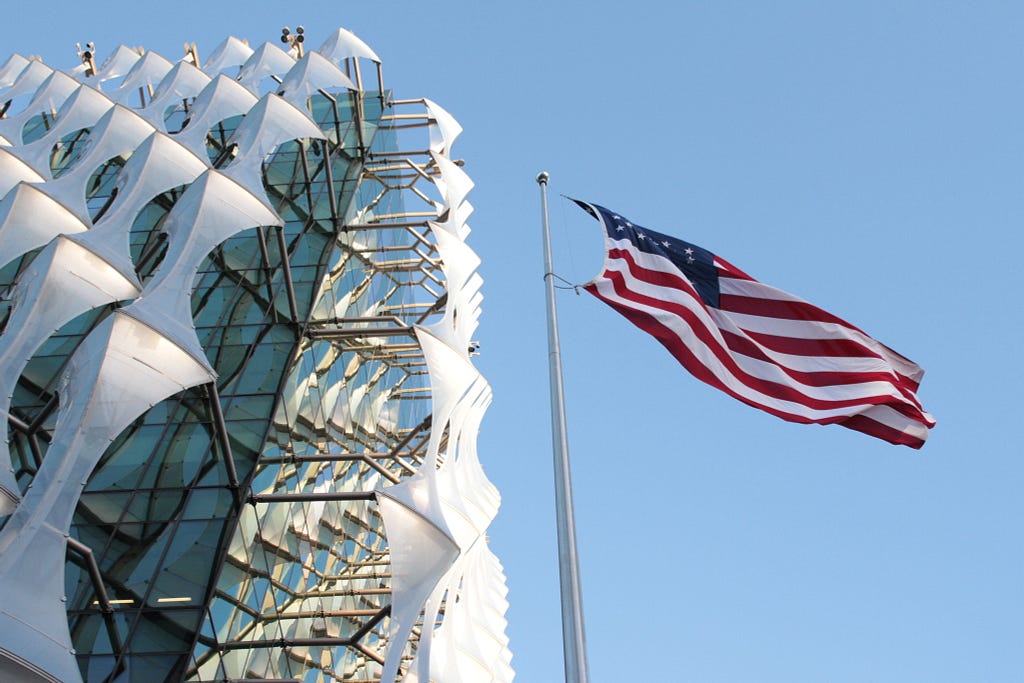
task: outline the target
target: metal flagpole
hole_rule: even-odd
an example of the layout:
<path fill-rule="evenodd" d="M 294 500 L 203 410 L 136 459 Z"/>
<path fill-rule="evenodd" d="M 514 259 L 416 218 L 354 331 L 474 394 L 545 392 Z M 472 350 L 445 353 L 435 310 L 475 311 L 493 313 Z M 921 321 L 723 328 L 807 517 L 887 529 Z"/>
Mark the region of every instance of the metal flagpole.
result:
<path fill-rule="evenodd" d="M 547 192 L 548 172 L 540 172 L 536 179 L 540 186 L 541 198 L 547 319 L 553 454 L 554 464 L 556 517 L 559 563 L 564 662 L 566 683 L 587 683 L 588 679 L 581 589 L 576 544 L 562 373 L 548 213 Z"/>

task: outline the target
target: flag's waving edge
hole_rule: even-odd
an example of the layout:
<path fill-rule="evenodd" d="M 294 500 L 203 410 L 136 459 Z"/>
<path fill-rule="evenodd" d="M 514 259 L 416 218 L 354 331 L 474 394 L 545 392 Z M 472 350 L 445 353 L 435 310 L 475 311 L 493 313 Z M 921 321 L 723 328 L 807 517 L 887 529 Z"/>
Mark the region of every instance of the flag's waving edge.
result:
<path fill-rule="evenodd" d="M 935 421 L 922 407 L 915 394 L 924 372 L 919 366 L 875 340 L 856 327 L 796 297 L 758 281 L 711 252 L 688 242 L 644 228 L 598 205 L 572 200 L 604 225 L 606 236 L 606 256 L 602 272 L 583 287 L 654 337 L 695 377 L 750 405 L 795 423 L 837 424 L 895 443 L 920 449 Z"/>

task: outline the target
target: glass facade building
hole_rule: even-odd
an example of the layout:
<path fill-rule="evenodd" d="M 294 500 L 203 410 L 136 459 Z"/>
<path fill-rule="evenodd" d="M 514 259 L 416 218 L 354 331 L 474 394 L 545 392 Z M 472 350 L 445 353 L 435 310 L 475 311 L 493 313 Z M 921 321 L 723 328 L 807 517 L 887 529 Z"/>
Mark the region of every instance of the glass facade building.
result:
<path fill-rule="evenodd" d="M 486 531 L 500 500 L 476 459 L 476 432 L 491 391 L 471 362 L 481 298 L 478 259 L 467 245 L 470 180 L 449 152 L 462 128 L 430 99 L 399 100 L 385 87 L 379 57 L 352 33 L 339 28 L 315 51 L 287 35 L 284 48 L 228 38 L 202 61 L 193 45 L 179 62 L 121 46 L 98 66 L 87 49 L 80 65 L 62 71 L 14 54 L 0 70 L 0 381 L 8 428 L 0 474 L 0 595 L 0 681 L 510 681 L 513 676 L 504 630 L 505 584 L 500 564 L 487 547 Z"/>

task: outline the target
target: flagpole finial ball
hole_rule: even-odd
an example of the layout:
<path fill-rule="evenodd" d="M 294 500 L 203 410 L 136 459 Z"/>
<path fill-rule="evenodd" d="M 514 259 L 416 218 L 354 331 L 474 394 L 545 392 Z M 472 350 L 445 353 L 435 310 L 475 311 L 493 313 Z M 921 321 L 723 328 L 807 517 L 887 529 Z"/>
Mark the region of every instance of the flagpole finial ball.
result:
<path fill-rule="evenodd" d="M 536 180 L 539 184 L 547 184 L 549 179 L 549 175 L 546 171 L 542 171 L 537 175 Z"/>

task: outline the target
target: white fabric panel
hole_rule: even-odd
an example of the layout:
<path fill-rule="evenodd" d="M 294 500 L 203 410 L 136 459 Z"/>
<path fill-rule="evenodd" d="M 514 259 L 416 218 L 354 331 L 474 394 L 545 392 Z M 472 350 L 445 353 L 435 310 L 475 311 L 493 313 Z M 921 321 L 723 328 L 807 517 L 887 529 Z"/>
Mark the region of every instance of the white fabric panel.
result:
<path fill-rule="evenodd" d="M 0 604 L 0 633 L 4 633 L 4 643 L 0 650 L 0 658 L 10 657 L 30 663 L 35 670 L 44 672 L 45 676 L 5 679 L 14 683 L 25 681 L 42 682 L 80 683 L 82 679 L 78 668 L 68 630 L 66 606 L 62 600 L 66 549 L 65 539 L 53 533 L 34 538 L 34 545 L 24 555 L 18 556 L 10 551 L 0 551 L 0 575 L 0 579 L 5 587 L 3 600 Z M 41 592 L 45 588 L 51 592 Z"/>
<path fill-rule="evenodd" d="M 8 414 L 16 383 L 28 362 L 46 339 L 62 326 L 83 312 L 104 304 L 136 297 L 140 289 L 133 272 L 129 278 L 88 249 L 64 237 L 59 237 L 47 245 L 21 276 L 14 292 L 12 313 L 0 339 L 0 414 Z M 0 488 L 8 492 L 6 499 L 20 499 L 11 468 L 3 466 L 0 470 Z M 0 438 L 0 463 L 11 463 L 7 441 Z M 9 513 L 13 506 L 4 512 Z"/>
<path fill-rule="evenodd" d="M 223 70 L 233 67 L 240 67 L 253 54 L 253 50 L 245 42 L 231 35 L 216 47 L 204 63 L 202 70 L 213 78 Z"/>
<path fill-rule="evenodd" d="M 469 298 L 465 305 L 466 307 L 458 322 L 461 336 L 466 340 L 471 340 L 478 326 L 481 313 L 481 304 L 483 297 L 480 291 L 484 279 L 478 273 L 474 273 L 471 277 L 465 289 L 465 293 L 469 295 Z"/>
<path fill-rule="evenodd" d="M 42 521 L 49 532 L 67 533 L 78 498 L 87 478 L 111 441 L 149 407 L 180 391 L 213 380 L 212 373 L 159 331 L 137 319 L 123 309 L 106 318 L 89 334 L 72 356 L 59 394 L 62 398 L 50 449 L 21 505 L 0 534 L 0 567 L 14 546 L 31 546 L 24 532 Z"/>
<path fill-rule="evenodd" d="M 207 85 L 211 79 L 197 67 L 186 61 L 179 61 L 173 67 L 161 80 L 155 90 L 152 99 L 140 113 L 145 118 L 158 129 L 166 132 L 165 113 L 172 106 L 181 105 L 183 100 L 189 100 L 196 97 Z"/>
<path fill-rule="evenodd" d="M 114 202 L 93 228 L 72 238 L 99 254 L 124 273 L 134 278 L 134 267 L 130 256 L 129 237 L 130 229 L 139 213 L 153 198 L 170 189 L 191 183 L 207 169 L 204 162 L 172 138 L 161 132 L 153 132 L 135 151 L 121 170 L 116 182 L 118 192 Z"/>
<path fill-rule="evenodd" d="M 471 231 L 468 222 L 469 216 L 473 213 L 474 208 L 470 201 L 465 201 L 454 211 L 454 221 L 458 228 L 459 233 L 462 238 L 466 239 Z"/>
<path fill-rule="evenodd" d="M 477 428 L 485 407 L 490 402 L 490 387 L 481 375 L 467 393 L 465 400 L 461 401 L 451 420 L 453 427 L 457 427 L 458 458 L 448 458 L 440 473 L 448 478 L 450 498 L 445 500 L 446 515 L 450 512 L 460 516 L 471 525 L 474 532 L 473 538 L 483 535 L 497 513 L 500 500 L 496 489 L 484 474 L 475 453 Z M 460 540 L 460 547 L 465 548 L 472 542 L 468 539 Z M 446 516 L 450 526 L 454 527 L 450 517 Z"/>
<path fill-rule="evenodd" d="M 390 550 L 392 581 L 392 602 L 388 646 L 381 681 L 394 681 L 407 640 L 424 603 L 452 565 L 458 555 L 458 548 L 446 532 L 421 514 L 390 496 L 391 491 L 404 485 L 404 482 L 377 494 L 380 513 L 385 525 Z"/>
<path fill-rule="evenodd" d="M 203 159 L 207 159 L 206 140 L 208 132 L 217 123 L 233 116 L 246 114 L 257 102 L 257 98 L 240 84 L 222 74 L 215 77 L 197 96 L 192 108 L 187 126 L 175 135 L 175 139 Z"/>
<path fill-rule="evenodd" d="M 6 88 L 14 84 L 22 71 L 29 66 L 30 60 L 16 53 L 10 56 L 7 60 L 0 68 L 0 88 Z M 0 93 L 0 98 L 4 98 L 4 93 Z"/>
<path fill-rule="evenodd" d="M 50 158 L 53 146 L 63 137 L 80 129 L 93 126 L 115 105 L 107 96 L 88 85 L 83 84 L 73 93 L 68 98 L 59 110 L 56 123 L 45 135 L 29 144 L 16 149 L 16 153 L 42 177 L 48 179 L 52 178 L 50 167 Z"/>
<path fill-rule="evenodd" d="M 446 523 L 437 487 L 437 472 L 435 467 L 421 466 L 415 474 L 399 483 L 379 491 L 413 511 L 444 532 L 447 537 L 454 539 Z"/>
<path fill-rule="evenodd" d="M 444 199 L 443 206 L 454 212 L 459 208 L 474 185 L 472 181 L 463 169 L 446 157 L 432 152 L 431 155 L 440 172 L 440 177 L 435 179 L 435 184 Z M 443 227 L 447 227 L 450 222 L 437 223 Z"/>
<path fill-rule="evenodd" d="M 0 197 L 5 196 L 20 182 L 26 182 L 39 183 L 43 182 L 43 177 L 19 158 L 10 152 L 8 148 L 0 147 Z"/>
<path fill-rule="evenodd" d="M 456 139 L 463 131 L 462 127 L 451 114 L 431 100 L 423 99 L 432 124 L 429 128 L 430 144 L 429 150 L 437 154 L 450 154 L 451 147 Z"/>
<path fill-rule="evenodd" d="M 414 683 L 420 681 L 430 681 L 429 675 L 433 641 L 435 630 L 432 625 L 436 623 L 441 605 L 452 582 L 452 577 L 458 575 L 458 564 L 461 558 L 457 558 L 448 572 L 436 582 L 423 610 L 423 621 L 424 627 L 421 632 L 416 654 L 401 683 Z"/>
<path fill-rule="evenodd" d="M 125 76 L 118 90 L 110 95 L 112 99 L 127 106 L 135 106 L 136 101 L 141 106 L 139 99 L 139 88 L 148 89 L 157 85 L 172 68 L 172 63 L 154 51 L 149 51 L 139 59 Z M 146 92 L 147 98 L 150 92 Z"/>
<path fill-rule="evenodd" d="M 242 66 L 237 80 L 245 87 L 255 94 L 258 94 L 259 86 L 264 79 L 273 76 L 281 77 L 293 67 L 296 59 L 272 43 L 266 41 L 256 50 Z"/>
<path fill-rule="evenodd" d="M 91 132 L 85 153 L 61 177 L 46 184 L 46 191 L 87 224 L 91 223 L 86 197 L 87 186 L 91 176 L 100 166 L 111 158 L 131 154 L 154 130 L 152 125 L 132 110 L 121 105 L 115 105 L 98 122 Z"/>
<path fill-rule="evenodd" d="M 7 118 L 0 119 L 0 134 L 15 145 L 21 145 L 23 140 L 22 134 L 25 124 L 32 118 L 44 111 L 52 115 L 58 110 L 79 85 L 77 81 L 61 71 L 53 71 L 47 79 L 42 83 L 30 102 L 23 111 Z"/>
<path fill-rule="evenodd" d="M 308 99 L 319 90 L 330 92 L 340 89 L 357 90 L 356 86 L 347 75 L 338 68 L 335 64 L 316 52 L 308 52 L 302 59 L 298 60 L 285 77 L 278 91 L 284 99 L 302 110 L 308 109 Z"/>
<path fill-rule="evenodd" d="M 269 93 L 252 107 L 231 138 L 231 142 L 237 145 L 237 153 L 231 164 L 223 169 L 224 174 L 232 178 L 258 196 L 267 197 L 263 183 L 263 165 L 265 158 L 282 143 L 299 138 L 310 138 L 325 139 L 325 135 L 307 114 L 274 93 Z"/>
<path fill-rule="evenodd" d="M 182 348 L 205 363 L 205 354 L 198 342 L 191 314 L 191 295 L 196 272 L 202 261 L 214 247 L 238 232 L 253 227 L 280 224 L 280 218 L 252 193 L 217 171 L 209 169 L 186 190 L 165 219 L 162 229 L 169 235 L 169 245 L 163 261 L 145 288 L 140 299 L 124 310 L 152 324 Z"/>
<path fill-rule="evenodd" d="M 359 57 L 369 59 L 377 63 L 382 62 L 374 51 L 353 33 L 347 29 L 339 28 L 336 32 L 332 33 L 317 51 L 333 62 L 338 63 L 345 59 Z"/>
<path fill-rule="evenodd" d="M 124 45 L 119 45 L 97 68 L 97 72 L 93 78 L 98 82 L 114 79 L 126 75 L 141 58 L 138 52 Z"/>
<path fill-rule="evenodd" d="M 0 583 L 14 599 L 5 599 L 0 609 L 0 627 L 21 626 L 13 650 L 66 681 L 80 680 L 70 646 L 65 610 L 58 597 L 63 595 L 65 538 L 69 532 L 71 519 L 85 482 L 110 442 L 135 418 L 156 403 L 188 387 L 211 381 L 211 372 L 153 328 L 134 319 L 124 311 L 117 311 L 92 331 L 69 361 L 66 384 L 58 392 L 62 398 L 50 449 L 21 505 L 15 511 L 0 534 Z"/>
<path fill-rule="evenodd" d="M 0 95 L 4 102 L 10 101 L 19 96 L 36 92 L 45 79 L 53 72 L 52 68 L 37 60 L 30 60 L 28 64 L 19 72 L 11 87 Z"/>
<path fill-rule="evenodd" d="M 462 351 L 464 356 L 468 358 L 468 346 L 472 329 L 467 330 L 465 325 L 469 299 L 475 292 L 466 288 L 480 263 L 479 257 L 460 238 L 433 222 L 429 222 L 442 263 L 449 299 L 442 319 L 428 327 L 431 333 L 442 339 L 451 346 Z"/>
<path fill-rule="evenodd" d="M 447 522 L 461 548 L 468 548 L 479 536 L 483 535 L 497 513 L 497 503 L 492 494 L 494 487 L 487 479 L 474 456 L 469 456 L 468 452 L 475 448 L 475 432 L 466 432 L 465 427 L 472 422 L 481 404 L 479 400 L 484 393 L 489 393 L 489 386 L 480 376 L 451 416 L 449 444 L 454 440 L 458 445 L 458 454 L 450 447 L 448 457 L 438 473 L 438 490 L 442 499 L 442 508 Z"/>
<path fill-rule="evenodd" d="M 67 208 L 43 191 L 41 186 L 20 183 L 0 201 L 0 264 L 5 265 L 33 249 L 43 246 L 59 234 L 68 234 L 85 231 L 89 226 Z"/>
<path fill-rule="evenodd" d="M 450 417 L 457 404 L 479 375 L 479 371 L 470 363 L 466 357 L 421 326 L 416 326 L 416 335 L 424 355 L 430 377 L 432 390 L 431 401 L 433 420 L 433 426 L 428 447 L 428 455 L 436 455 L 442 435 L 443 427 Z M 433 462 L 429 460 L 423 464 L 425 468 Z"/>
<path fill-rule="evenodd" d="M 460 559 L 451 573 L 448 588 L 449 592 L 443 624 L 436 630 L 430 654 L 429 679 L 438 683 L 510 683 L 515 675 L 510 666 L 511 655 L 507 647 L 508 641 L 504 633 L 507 623 L 504 617 L 507 605 L 503 598 L 505 591 L 505 578 L 499 564 L 482 539 Z"/>

